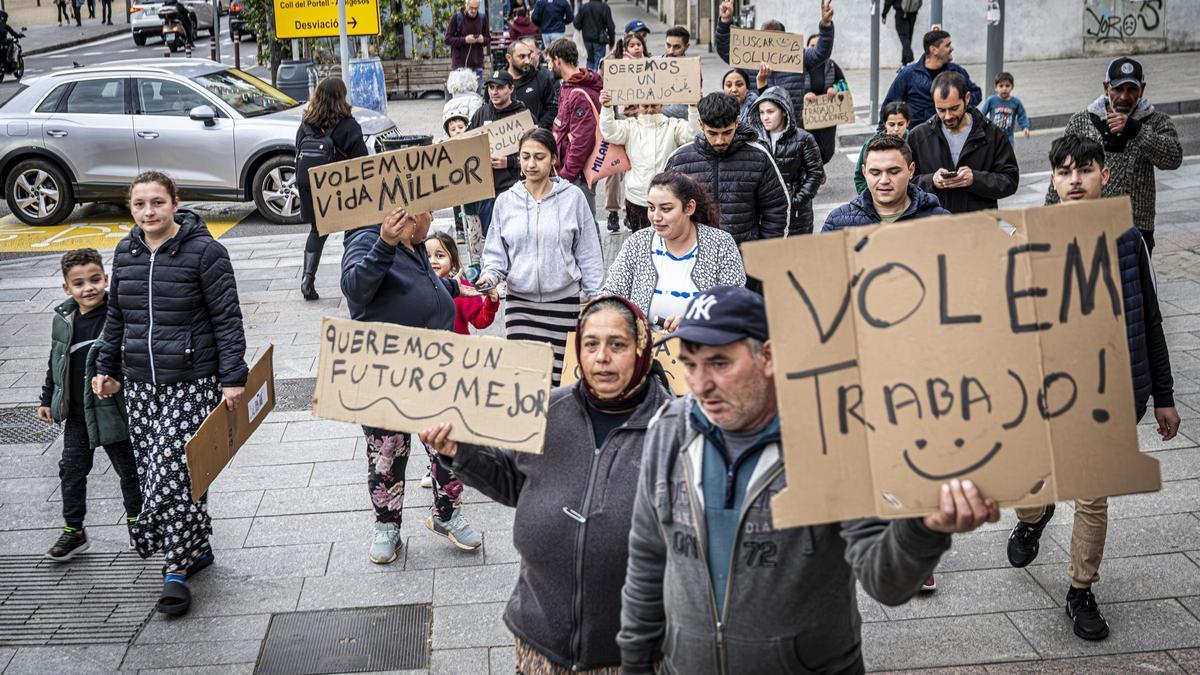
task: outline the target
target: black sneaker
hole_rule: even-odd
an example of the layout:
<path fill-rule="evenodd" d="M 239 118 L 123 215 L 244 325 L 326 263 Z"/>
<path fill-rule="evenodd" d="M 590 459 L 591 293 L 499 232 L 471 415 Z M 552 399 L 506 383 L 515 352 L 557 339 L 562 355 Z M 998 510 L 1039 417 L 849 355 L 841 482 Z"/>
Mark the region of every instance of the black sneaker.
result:
<path fill-rule="evenodd" d="M 1053 517 L 1055 510 L 1055 505 L 1049 504 L 1042 518 L 1036 523 L 1031 524 L 1020 522 L 1014 527 L 1009 536 L 1007 547 L 1007 555 L 1011 566 L 1018 568 L 1025 567 L 1035 560 L 1039 552 L 1040 546 L 1040 538 L 1044 529 Z"/>
<path fill-rule="evenodd" d="M 78 554 L 88 550 L 90 546 L 84 529 L 80 528 L 64 527 L 62 535 L 44 556 L 49 559 L 58 562 L 64 562 L 68 561 Z"/>
<path fill-rule="evenodd" d="M 1087 640 L 1101 640 L 1107 637 L 1109 633 L 1109 626 L 1099 610 L 1095 599 L 1090 589 L 1077 589 L 1072 587 L 1067 594 L 1066 603 L 1066 612 L 1073 622 L 1073 630 L 1078 637 Z"/>
<path fill-rule="evenodd" d="M 618 233 L 620 229 L 620 222 L 619 213 L 615 212 L 609 212 L 607 223 L 607 228 L 610 233 Z"/>

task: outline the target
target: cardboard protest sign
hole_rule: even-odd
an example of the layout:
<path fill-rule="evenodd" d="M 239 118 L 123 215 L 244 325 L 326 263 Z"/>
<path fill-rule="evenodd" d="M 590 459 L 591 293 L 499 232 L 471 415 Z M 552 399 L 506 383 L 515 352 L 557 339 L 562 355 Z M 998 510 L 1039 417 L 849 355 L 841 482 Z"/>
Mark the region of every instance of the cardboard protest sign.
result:
<path fill-rule="evenodd" d="M 519 151 L 519 140 L 524 133 L 536 125 L 529 110 L 524 110 L 519 113 L 487 124 L 477 129 L 472 130 L 456 138 L 472 137 L 485 134 L 489 137 L 490 156 L 497 157 L 502 157 L 510 155 Z"/>
<path fill-rule="evenodd" d="M 380 223 L 395 207 L 402 206 L 412 213 L 430 211 L 493 197 L 495 193 L 490 161 L 489 139 L 481 134 L 466 138 L 458 138 L 434 145 L 409 148 L 322 165 L 308 171 L 317 230 L 324 234 Z"/>
<path fill-rule="evenodd" d="M 805 42 L 804 35 L 775 31 L 755 30 L 732 27 L 730 37 L 729 66 L 755 71 L 764 64 L 778 72 L 803 73 Z"/>
<path fill-rule="evenodd" d="M 612 97 L 611 105 L 616 106 L 635 104 L 695 104 L 702 98 L 700 57 L 683 57 L 679 58 L 610 59 L 604 61 L 603 84 Z"/>
<path fill-rule="evenodd" d="M 654 347 L 654 358 L 662 367 L 667 376 L 671 391 L 675 394 L 681 396 L 687 393 L 689 389 L 685 379 L 685 372 L 683 364 L 676 357 L 679 346 L 678 341 L 669 341 Z M 567 334 L 567 349 L 564 356 L 564 364 L 560 382 L 561 386 L 566 386 L 579 380 L 582 376 L 577 358 L 573 347 L 576 333 L 572 331 Z M 656 334 L 651 338 L 656 340 L 664 336 Z"/>
<path fill-rule="evenodd" d="M 835 95 L 832 100 L 826 96 L 819 96 L 816 103 L 805 102 L 803 109 L 803 125 L 806 130 L 812 130 L 844 124 L 852 124 L 856 121 L 852 96 L 850 92 L 843 92 Z"/>
<path fill-rule="evenodd" d="M 191 498 L 196 504 L 207 491 L 218 475 L 266 418 L 275 405 L 275 393 L 273 373 L 273 346 L 268 346 L 267 350 L 250 369 L 242 398 L 231 412 L 223 401 L 211 412 L 185 446 L 186 459 L 191 485 Z"/>
<path fill-rule="evenodd" d="M 1158 461 L 1139 452 L 1116 242 L 1132 225 L 1127 198 L 1050 207 L 939 217 L 747 245 L 743 249 L 748 274 L 763 280 L 772 340 L 788 488 L 773 499 L 775 526 L 788 527 L 871 516 L 910 517 L 936 511 L 940 485 L 953 478 L 970 479 L 1002 505 L 1034 505 L 1072 499 L 1159 490 Z"/>
<path fill-rule="evenodd" d="M 544 438 L 554 350 L 546 344 L 405 327 L 393 324 L 364 322 L 326 317 L 322 323 L 321 346 L 313 411 L 316 416 L 414 434 L 444 422 L 453 423 L 452 440 L 541 454 Z"/>

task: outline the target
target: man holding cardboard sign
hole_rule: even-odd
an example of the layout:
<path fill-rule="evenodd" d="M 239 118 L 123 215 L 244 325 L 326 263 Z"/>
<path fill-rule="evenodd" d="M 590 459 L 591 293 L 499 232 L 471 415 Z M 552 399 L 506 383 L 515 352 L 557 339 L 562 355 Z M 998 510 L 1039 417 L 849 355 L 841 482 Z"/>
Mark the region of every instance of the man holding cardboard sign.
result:
<path fill-rule="evenodd" d="M 527 110 L 525 104 L 513 98 L 515 80 L 508 70 L 495 70 L 486 81 L 488 100 L 473 116 L 469 125 L 470 130 L 481 130 L 486 126 L 510 118 L 514 118 Z M 494 192 L 498 195 L 512 187 L 520 178 L 519 162 L 516 153 L 517 148 L 513 147 L 511 153 L 500 155 L 494 153 L 490 156 L 493 178 Z M 478 202 L 478 213 L 482 231 L 485 237 L 489 229 L 495 197 Z"/>
<path fill-rule="evenodd" d="M 1140 421 L 1152 394 L 1159 434 L 1165 442 L 1174 438 L 1179 430 L 1180 418 L 1173 401 L 1173 380 L 1149 252 L 1137 228 L 1131 228 L 1117 240 L 1124 313 L 1129 330 L 1127 334 L 1133 379 L 1135 417 Z M 1071 560 L 1067 570 L 1072 582 L 1066 598 L 1066 609 L 1076 635 L 1088 641 L 1106 638 L 1110 628 L 1097 607 L 1091 587 L 1098 579 L 1107 531 L 1107 497 L 1076 499 L 1070 552 Z M 1062 203 L 1099 199 L 1109 178 L 1103 145 L 1087 137 L 1067 136 L 1056 140 L 1051 147 L 1052 186 Z M 1007 547 L 1008 562 L 1015 567 L 1025 567 L 1037 558 L 1041 534 L 1054 515 L 1054 504 L 1040 507 L 1018 508 L 1016 512 L 1020 521 L 1011 532 Z"/>
<path fill-rule="evenodd" d="M 660 654 L 663 672 L 696 673 L 737 672 L 863 672 L 860 625 L 855 594 L 855 578 L 876 599 L 893 606 L 913 596 L 950 545 L 950 533 L 969 531 L 999 518 L 998 506 L 968 481 L 943 483 L 932 515 L 886 523 L 875 518 L 787 530 L 776 528 L 778 500 L 771 497 L 787 486 L 782 457 L 775 357 L 762 297 L 742 287 L 717 287 L 695 298 L 672 338 L 679 338 L 690 394 L 666 405 L 648 431 L 629 541 L 629 562 L 623 596 L 622 629 L 618 637 L 624 673 L 650 673 Z"/>

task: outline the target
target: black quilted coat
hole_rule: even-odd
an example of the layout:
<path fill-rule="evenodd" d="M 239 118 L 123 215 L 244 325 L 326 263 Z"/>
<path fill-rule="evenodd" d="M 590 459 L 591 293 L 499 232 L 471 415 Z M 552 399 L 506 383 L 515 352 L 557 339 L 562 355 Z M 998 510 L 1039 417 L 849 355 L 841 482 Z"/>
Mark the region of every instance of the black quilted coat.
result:
<path fill-rule="evenodd" d="M 1149 399 L 1153 395 L 1154 408 L 1174 407 L 1173 384 L 1168 352 L 1149 254 L 1137 228 L 1132 228 L 1118 239 L 1117 246 L 1134 393 L 1135 413 L 1139 420 L 1144 413 Z"/>
<path fill-rule="evenodd" d="M 720 228 L 730 234 L 739 244 L 745 241 L 784 236 L 788 229 L 790 214 L 788 195 L 783 179 L 769 150 L 761 145 L 753 131 L 743 126 L 738 130 L 727 152 L 719 154 L 710 146 L 703 132 L 699 133 L 692 142 L 679 147 L 668 159 L 665 169 L 680 171 L 701 182 L 716 200 L 720 210 Z"/>
<path fill-rule="evenodd" d="M 755 132 L 764 146 L 772 149 L 774 159 L 783 177 L 790 197 L 791 209 L 790 235 L 813 233 L 814 220 L 812 202 L 824 178 L 822 153 L 814 136 L 796 125 L 791 98 L 783 87 L 769 87 L 756 99 L 743 123 Z M 763 125 L 759 116 L 759 109 L 763 101 L 770 101 L 780 106 L 787 117 L 787 128 L 772 147 L 769 133 Z"/>
<path fill-rule="evenodd" d="M 211 236 L 201 216 L 182 208 L 176 214 L 179 232 L 150 253 L 137 226 L 115 249 L 104 344 L 98 360 L 97 372 L 120 379 L 161 384 L 179 383 L 216 375 L 222 387 L 244 386 L 248 370 L 244 360 L 246 344 L 233 269 L 226 249 Z"/>

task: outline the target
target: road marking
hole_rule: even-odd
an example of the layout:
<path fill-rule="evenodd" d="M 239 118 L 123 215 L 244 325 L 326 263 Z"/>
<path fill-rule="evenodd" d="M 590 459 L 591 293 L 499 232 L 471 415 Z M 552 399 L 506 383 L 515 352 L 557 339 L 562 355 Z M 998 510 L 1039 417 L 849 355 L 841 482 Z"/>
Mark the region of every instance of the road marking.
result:
<path fill-rule="evenodd" d="M 115 53 L 129 53 L 138 51 L 139 50 L 135 47 L 136 48 L 129 48 L 120 50 Z"/>
<path fill-rule="evenodd" d="M 0 220 L 0 253 L 67 251 L 87 247 L 99 249 L 111 249 L 130 232 L 133 224 L 127 215 L 110 214 L 92 216 L 54 226 L 37 227 L 26 225 L 10 214 Z M 206 222 L 209 232 L 217 239 L 238 224 L 240 220 L 215 220 Z"/>
<path fill-rule="evenodd" d="M 58 58 L 63 58 L 66 56 L 58 56 L 85 48 L 107 44 L 121 40 L 126 40 L 130 39 L 130 33 L 123 33 L 115 35 L 111 37 L 65 48 L 50 53 L 35 55 L 39 57 Z"/>

